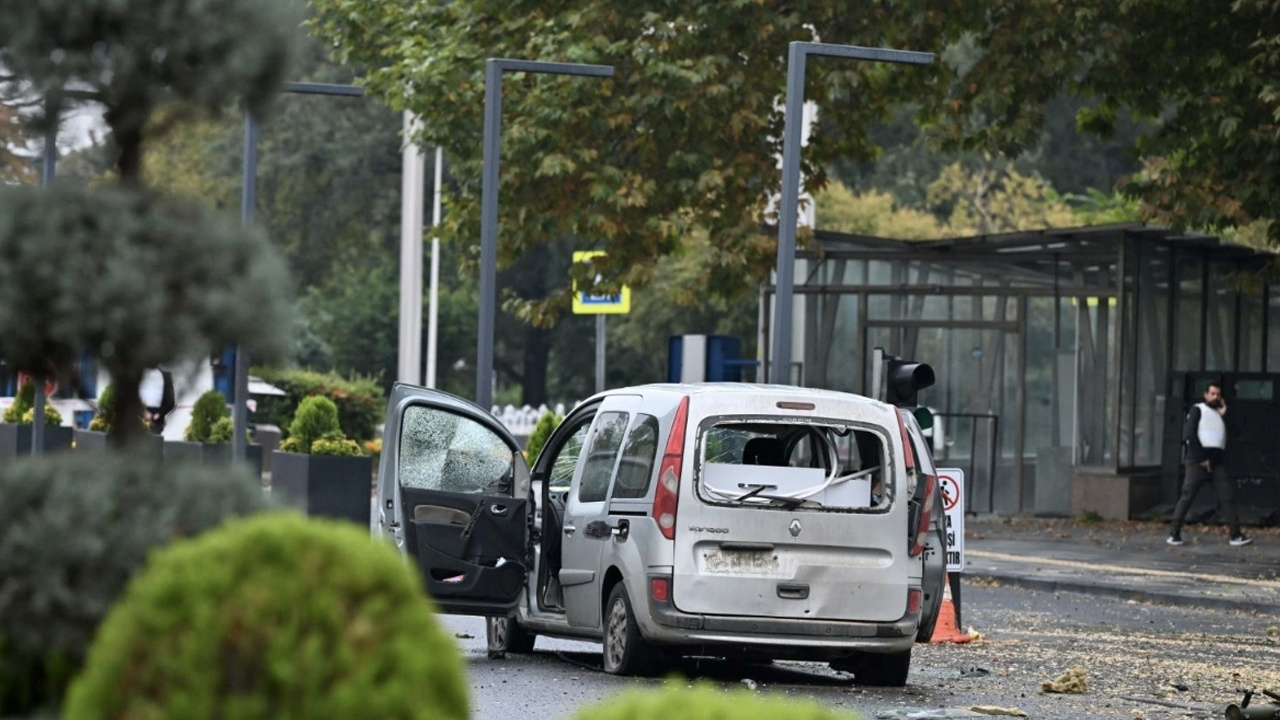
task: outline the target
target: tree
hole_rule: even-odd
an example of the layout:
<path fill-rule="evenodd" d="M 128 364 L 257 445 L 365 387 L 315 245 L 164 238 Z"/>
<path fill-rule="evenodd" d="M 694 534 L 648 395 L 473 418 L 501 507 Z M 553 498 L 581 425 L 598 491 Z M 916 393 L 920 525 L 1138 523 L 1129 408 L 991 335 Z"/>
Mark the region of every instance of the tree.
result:
<path fill-rule="evenodd" d="M 713 251 L 700 283 L 708 292 L 729 294 L 756 286 L 775 260 L 775 243 L 759 232 L 769 195 L 778 187 L 783 115 L 778 102 L 785 86 L 787 42 L 813 39 L 934 50 L 913 28 L 926 3 L 873 4 L 874 12 L 853 12 L 842 2 L 802 0 L 781 6 L 752 0 L 675 4 L 657 11 L 639 3 L 574 1 L 550 4 L 536 0 L 477 0 L 446 3 L 387 3 L 374 0 L 315 0 L 315 29 L 334 45 L 341 60 L 364 66 L 366 88 L 397 108 L 409 108 L 425 119 L 420 139 L 451 151 L 460 188 L 449 223 L 453 236 L 470 243 L 478 236 L 484 57 L 505 57 L 612 64 L 617 74 L 607 81 L 531 76 L 508 78 L 503 104 L 500 261 L 501 265 L 555 238 L 581 237 L 610 253 L 602 263 L 573 272 L 581 286 L 601 273 L 605 290 L 624 282 L 638 289 L 652 276 L 657 259 L 681 250 L 691 227 L 705 231 Z M 804 171 L 810 189 L 821 188 L 831 159 L 868 157 L 867 124 L 885 115 L 895 92 L 923 86 L 916 69 L 817 59 L 809 67 L 808 95 L 841 123 L 816 137 L 804 153 Z M 543 323 L 569 304 L 567 281 L 546 301 L 529 301 L 531 319 Z"/>
<path fill-rule="evenodd" d="M 0 102 L 0 184 L 30 183 L 36 179 L 30 160 L 22 156 L 21 151 L 28 142 L 17 110 L 4 102 Z"/>
<path fill-rule="evenodd" d="M 112 0 L 78 0 L 71 9 L 49 2 L 0 4 L 0 65 L 8 73 L 0 82 L 44 100 L 42 124 L 56 123 L 67 88 L 87 93 L 104 107 L 118 183 L 106 186 L 49 190 L 3 188 L 0 234 L 4 298 L 0 312 L 0 354 L 17 369 L 42 374 L 68 367 L 81 347 L 92 350 L 113 375 L 121 417 L 141 416 L 140 381 L 145 368 L 235 342 L 249 344 L 265 360 L 285 349 L 290 328 L 285 271 L 263 237 L 191 203 L 169 198 L 144 187 L 143 142 L 164 134 L 176 118 L 216 114 L 238 99 L 254 112 L 264 113 L 288 66 L 290 7 L 280 0 L 145 0 L 123 4 Z M 144 431 L 140 423 L 116 423 L 117 439 L 124 447 Z"/>
<path fill-rule="evenodd" d="M 952 3 L 953 9 L 924 17 L 920 28 L 948 42 L 967 34 L 980 54 L 969 66 L 940 66 L 950 91 L 931 102 L 951 147 L 986 148 L 1014 154 L 1034 141 L 1045 126 L 1054 97 L 1068 91 L 1092 102 L 1076 116 L 1081 127 L 1107 137 L 1131 117 L 1152 122 L 1137 140 L 1145 169 L 1124 187 L 1128 194 L 1144 199 L 1146 215 L 1179 228 L 1222 229 L 1280 216 L 1280 133 L 1280 81 L 1275 80 L 1280 61 L 1280 8 L 1268 0 L 1235 0 L 1230 3 L 1203 3 L 1190 0 L 1108 3 L 1091 0 L 1000 0 L 994 3 Z M 1268 233 L 1272 242 L 1280 241 L 1280 225 L 1271 223 Z"/>

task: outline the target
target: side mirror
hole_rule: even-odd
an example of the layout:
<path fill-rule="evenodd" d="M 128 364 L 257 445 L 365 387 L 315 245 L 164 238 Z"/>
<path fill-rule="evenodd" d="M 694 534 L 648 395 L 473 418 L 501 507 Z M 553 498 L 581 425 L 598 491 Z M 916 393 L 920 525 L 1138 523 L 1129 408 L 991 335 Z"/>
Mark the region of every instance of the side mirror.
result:
<path fill-rule="evenodd" d="M 932 411 L 926 407 L 915 407 L 912 412 L 921 430 L 927 430 L 932 428 L 934 423 L 934 419 Z"/>

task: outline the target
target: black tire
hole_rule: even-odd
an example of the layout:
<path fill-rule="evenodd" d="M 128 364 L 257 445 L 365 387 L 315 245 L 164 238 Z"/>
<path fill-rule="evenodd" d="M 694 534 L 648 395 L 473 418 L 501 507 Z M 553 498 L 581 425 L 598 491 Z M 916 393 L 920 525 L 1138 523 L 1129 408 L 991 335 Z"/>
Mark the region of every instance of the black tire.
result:
<path fill-rule="evenodd" d="M 917 633 L 916 642 L 923 643 L 930 642 L 939 617 L 948 579 L 946 568 L 946 542 L 942 524 L 940 522 L 936 532 L 939 550 L 942 560 L 943 566 L 941 583 L 932 596 L 923 598 L 921 623 Z M 928 576 L 927 568 L 924 577 L 928 589 Z"/>
<path fill-rule="evenodd" d="M 490 659 L 499 659 L 505 657 L 507 653 L 518 654 L 527 654 L 532 653 L 537 636 L 520 626 L 514 617 L 486 617 L 487 654 Z"/>
<path fill-rule="evenodd" d="M 854 674 L 854 682 L 860 685 L 880 687 L 901 687 L 906 685 L 910 667 L 911 649 L 894 653 L 862 653 L 831 663 L 833 669 Z"/>
<path fill-rule="evenodd" d="M 607 673 L 617 675 L 653 676 L 661 671 L 663 655 L 641 636 L 628 595 L 622 582 L 618 582 L 612 589 L 604 606 L 603 665 Z"/>

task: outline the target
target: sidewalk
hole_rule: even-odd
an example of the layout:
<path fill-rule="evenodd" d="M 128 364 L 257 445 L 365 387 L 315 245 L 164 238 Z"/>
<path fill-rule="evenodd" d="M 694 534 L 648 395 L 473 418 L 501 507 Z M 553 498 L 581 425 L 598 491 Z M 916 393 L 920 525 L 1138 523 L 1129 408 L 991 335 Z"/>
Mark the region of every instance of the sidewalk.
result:
<path fill-rule="evenodd" d="M 1001 584 L 1039 590 L 1080 592 L 1155 603 L 1250 611 L 1280 616 L 1280 528 L 1245 527 L 1245 533 L 1255 541 L 1251 546 L 1229 547 L 1225 526 L 1191 524 L 1183 529 L 1184 546 L 1167 546 L 1168 524 L 1135 521 L 1080 523 L 1073 519 L 970 517 L 965 519 L 965 583 L 988 577 Z"/>

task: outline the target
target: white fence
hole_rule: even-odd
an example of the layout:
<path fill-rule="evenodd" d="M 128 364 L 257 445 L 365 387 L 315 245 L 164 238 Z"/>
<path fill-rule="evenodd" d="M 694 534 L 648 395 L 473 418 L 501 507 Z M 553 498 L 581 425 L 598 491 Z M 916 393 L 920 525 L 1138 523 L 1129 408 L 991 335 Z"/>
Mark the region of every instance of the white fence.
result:
<path fill-rule="evenodd" d="M 528 405 L 519 408 L 509 405 L 502 407 L 494 406 L 490 412 L 514 435 L 521 439 L 526 438 L 531 434 L 539 418 L 545 413 L 550 411 L 560 416 L 566 415 L 566 405 L 557 403 L 553 408 L 543 405 L 536 408 Z"/>

